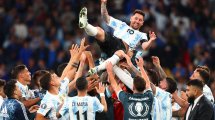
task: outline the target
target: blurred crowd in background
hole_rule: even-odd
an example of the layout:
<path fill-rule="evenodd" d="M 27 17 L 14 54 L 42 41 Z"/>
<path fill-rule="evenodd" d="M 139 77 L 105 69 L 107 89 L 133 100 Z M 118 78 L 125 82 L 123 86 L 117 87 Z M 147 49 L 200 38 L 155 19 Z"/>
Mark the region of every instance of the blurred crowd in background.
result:
<path fill-rule="evenodd" d="M 94 59 L 99 59 L 101 52 L 94 39 L 87 36 L 84 31 L 78 27 L 78 15 L 81 7 L 86 6 L 88 9 L 88 17 L 91 24 L 100 26 L 108 31 L 109 29 L 101 19 L 100 6 L 100 0 L 0 0 L 0 78 L 8 80 L 11 68 L 18 64 L 25 63 L 32 75 L 36 70 L 43 69 L 54 69 L 61 63 L 68 61 L 69 57 L 68 51 L 71 45 L 75 43 L 80 44 L 81 38 L 86 37 L 87 43 L 91 45 L 89 49 L 92 52 Z M 162 67 L 165 68 L 167 74 L 172 75 L 178 81 L 178 85 L 182 85 L 187 82 L 189 77 L 192 73 L 197 65 L 207 65 L 211 71 L 211 80 L 209 84 L 212 86 L 213 80 L 215 77 L 215 13 L 215 0 L 108 0 L 108 10 L 110 15 L 128 23 L 132 11 L 136 9 L 141 9 L 146 13 L 144 24 L 141 31 L 147 31 L 151 30 L 156 32 L 157 40 L 152 46 L 149 51 L 144 52 L 144 56 L 145 60 L 150 60 L 148 56 L 158 56 L 160 59 Z M 215 88 L 215 83 L 214 88 L 211 88 L 213 92 Z"/>

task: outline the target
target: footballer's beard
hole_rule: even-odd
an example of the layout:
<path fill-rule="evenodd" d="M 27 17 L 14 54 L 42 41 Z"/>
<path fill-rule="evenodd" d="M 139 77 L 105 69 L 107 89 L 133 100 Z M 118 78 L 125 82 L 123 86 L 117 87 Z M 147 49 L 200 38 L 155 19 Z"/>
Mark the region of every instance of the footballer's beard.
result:
<path fill-rule="evenodd" d="M 188 101 L 191 105 L 192 103 L 193 105 L 195 98 L 194 96 L 190 96 L 189 98 L 188 96 Z"/>

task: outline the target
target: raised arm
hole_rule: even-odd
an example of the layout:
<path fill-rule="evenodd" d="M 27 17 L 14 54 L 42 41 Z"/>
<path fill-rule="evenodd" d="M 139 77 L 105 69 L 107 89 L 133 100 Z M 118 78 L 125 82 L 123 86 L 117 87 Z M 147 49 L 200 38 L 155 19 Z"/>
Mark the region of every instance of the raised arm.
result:
<path fill-rule="evenodd" d="M 131 61 L 131 58 L 126 54 L 123 56 L 126 58 L 127 64 L 128 64 L 131 71 L 136 75 L 137 75 L 141 76 L 141 74 L 139 70 L 135 67 Z"/>
<path fill-rule="evenodd" d="M 105 86 L 102 85 L 102 83 L 99 83 L 99 88 L 96 87 L 96 90 L 98 94 L 99 92 L 101 99 L 101 103 L 104 107 L 104 110 L 102 111 L 107 112 L 108 108 L 107 110 L 107 104 L 105 98 L 104 91 L 105 93 Z"/>
<path fill-rule="evenodd" d="M 107 10 L 106 6 L 107 0 L 101 0 L 101 14 L 103 18 L 107 24 L 110 22 L 110 17 Z"/>
<path fill-rule="evenodd" d="M 159 76 L 162 81 L 164 79 L 168 76 L 166 74 L 162 68 L 160 64 L 160 61 L 158 57 L 157 56 L 153 56 L 151 57 L 153 62 L 153 63 L 155 66 L 158 72 Z"/>
<path fill-rule="evenodd" d="M 142 43 L 142 49 L 144 50 L 148 50 L 151 46 L 154 40 L 155 41 L 156 40 L 156 36 L 154 32 L 149 31 L 149 35 L 150 37 L 149 41 L 145 42 Z"/>
<path fill-rule="evenodd" d="M 84 37 L 81 42 L 80 48 L 79 49 L 77 45 L 72 45 L 72 47 L 70 51 L 71 56 L 70 60 L 68 64 L 64 70 L 61 77 L 61 80 L 65 78 L 66 77 L 67 77 L 71 80 L 73 79 L 75 72 L 78 66 L 78 62 L 79 63 L 82 52 L 85 51 L 88 46 L 89 45 L 85 46 L 84 47 L 85 39 Z M 73 68 L 75 69 L 72 69 Z"/>
<path fill-rule="evenodd" d="M 137 61 L 137 59 L 135 60 L 137 64 L 137 65 L 139 68 L 141 72 L 141 74 L 144 79 L 146 83 L 146 89 L 150 89 L 151 88 L 150 83 L 150 81 L 148 75 L 147 76 L 146 72 L 143 67 L 144 63 L 143 58 L 141 57 L 139 57 Z"/>
<path fill-rule="evenodd" d="M 90 69 L 94 67 L 95 67 L 94 60 L 91 52 L 89 51 L 84 51 L 84 53 L 86 56 L 87 62 L 88 60 L 89 67 Z"/>
<path fill-rule="evenodd" d="M 106 68 L 110 82 L 111 85 L 115 92 L 117 93 L 122 90 L 120 87 L 117 83 L 115 79 L 113 73 L 113 69 L 112 71 L 113 67 L 111 62 L 107 62 L 106 67 Z"/>
<path fill-rule="evenodd" d="M 180 109 L 176 111 L 172 111 L 173 117 L 183 117 L 185 114 L 189 106 L 189 103 L 188 102 L 177 95 L 177 90 L 172 94 L 172 98 L 176 101 L 174 102 L 178 103 L 181 108 Z"/>
<path fill-rule="evenodd" d="M 75 76 L 74 80 L 69 83 L 69 92 L 71 92 L 74 88 L 75 90 L 75 83 L 78 78 L 82 76 L 85 62 L 86 58 L 86 55 L 84 54 L 81 55 L 80 64 L 78 70 L 75 75 Z"/>

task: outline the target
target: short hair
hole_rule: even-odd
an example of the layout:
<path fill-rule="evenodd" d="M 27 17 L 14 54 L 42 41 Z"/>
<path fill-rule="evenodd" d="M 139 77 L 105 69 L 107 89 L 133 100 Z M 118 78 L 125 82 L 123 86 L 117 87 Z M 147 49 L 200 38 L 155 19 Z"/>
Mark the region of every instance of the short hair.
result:
<path fill-rule="evenodd" d="M 44 74 L 49 72 L 46 70 L 39 70 L 35 72 L 32 77 L 31 83 L 29 87 L 31 88 L 29 89 L 34 89 L 35 84 L 36 85 L 39 86 L 37 83 L 38 79 L 40 83 L 40 79 L 41 79 L 43 75 L 46 75 Z"/>
<path fill-rule="evenodd" d="M 64 70 L 68 64 L 69 63 L 63 63 L 59 65 L 58 64 L 57 71 L 57 75 L 60 76 L 61 76 Z"/>
<path fill-rule="evenodd" d="M 159 76 L 157 72 L 158 71 L 156 71 L 153 69 L 148 69 L 147 72 L 147 74 L 151 82 L 156 86 L 160 85 L 159 84 Z"/>
<path fill-rule="evenodd" d="M 18 65 L 13 68 L 11 72 L 11 79 L 17 79 L 17 78 L 20 73 L 21 72 L 26 68 L 27 68 L 23 63 L 22 65 Z"/>
<path fill-rule="evenodd" d="M 86 77 L 79 77 L 76 81 L 76 89 L 80 91 L 86 90 L 88 87 L 88 80 L 87 82 Z"/>
<path fill-rule="evenodd" d="M 0 80 L 0 88 L 4 86 L 5 86 L 5 80 L 1 79 Z"/>
<path fill-rule="evenodd" d="M 143 92 L 144 91 L 146 87 L 146 83 L 144 79 L 143 78 L 139 76 L 135 76 L 134 79 L 133 84 L 135 88 L 138 92 Z"/>
<path fill-rule="evenodd" d="M 134 16 L 136 13 L 142 15 L 144 18 L 145 16 L 145 14 L 142 10 L 136 9 L 133 13 Z"/>
<path fill-rule="evenodd" d="M 199 79 L 196 79 L 188 81 L 187 86 L 194 86 L 198 88 L 202 91 L 203 91 L 203 86 L 204 86 L 202 81 L 199 80 Z"/>
<path fill-rule="evenodd" d="M 172 94 L 173 93 L 177 90 L 177 82 L 173 79 L 169 77 L 166 78 L 166 79 L 168 86 L 166 91 Z"/>
<path fill-rule="evenodd" d="M 49 90 L 50 89 L 50 85 L 51 77 L 52 73 L 48 72 L 49 73 L 46 73 L 42 76 L 40 80 L 40 84 L 43 90 L 44 89 L 45 90 Z"/>
<path fill-rule="evenodd" d="M 4 87 L 4 91 L 5 95 L 9 98 L 12 98 L 14 94 L 14 92 L 16 88 L 16 86 L 17 80 L 13 79 L 12 79 L 8 81 Z"/>
<path fill-rule="evenodd" d="M 197 69 L 197 71 L 203 80 L 204 83 L 207 84 L 208 84 L 208 83 L 210 79 L 210 74 L 207 70 L 203 69 Z"/>
<path fill-rule="evenodd" d="M 205 70 L 210 73 L 210 69 L 206 66 L 205 65 L 203 66 L 198 65 L 196 68 L 198 69 L 202 69 Z"/>

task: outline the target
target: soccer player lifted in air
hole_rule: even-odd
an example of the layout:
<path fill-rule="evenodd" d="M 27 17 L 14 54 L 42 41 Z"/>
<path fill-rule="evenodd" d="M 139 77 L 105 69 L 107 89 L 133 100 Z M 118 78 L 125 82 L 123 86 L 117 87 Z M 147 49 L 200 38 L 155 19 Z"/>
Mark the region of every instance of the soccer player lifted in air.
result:
<path fill-rule="evenodd" d="M 97 40 L 97 42 L 102 50 L 102 51 L 106 53 L 109 58 L 106 61 L 110 61 L 114 66 L 121 58 L 115 54 L 116 51 L 121 50 L 126 53 L 129 51 L 133 51 L 137 46 L 139 43 L 143 43 L 141 45 L 143 50 L 148 50 L 152 43 L 156 38 L 156 36 L 154 32 L 149 32 L 149 36 L 150 38 L 148 41 L 147 34 L 139 31 L 140 27 L 142 27 L 144 22 L 144 19 L 145 15 L 143 11 L 139 10 L 135 10 L 132 15 L 130 19 L 130 25 L 127 25 L 126 23 L 116 19 L 111 16 L 109 16 L 106 6 L 107 0 L 101 0 L 101 14 L 107 25 L 113 28 L 114 29 L 114 33 L 112 34 L 105 32 L 102 28 L 93 26 L 87 22 L 87 9 L 86 7 L 82 8 L 82 9 L 79 14 L 79 27 L 84 29 L 89 36 L 94 36 Z M 94 68 L 89 71 L 89 74 L 93 74 L 105 69 L 106 62 Z"/>

